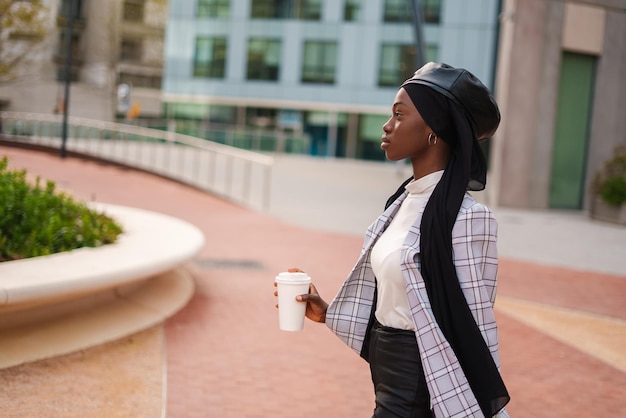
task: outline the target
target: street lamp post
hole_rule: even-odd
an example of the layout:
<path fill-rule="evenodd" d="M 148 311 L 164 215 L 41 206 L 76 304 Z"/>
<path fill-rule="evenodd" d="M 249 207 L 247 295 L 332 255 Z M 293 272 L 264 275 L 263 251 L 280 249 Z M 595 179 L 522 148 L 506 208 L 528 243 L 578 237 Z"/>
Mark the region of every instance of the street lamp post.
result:
<path fill-rule="evenodd" d="M 416 45 L 416 64 L 417 68 L 422 67 L 426 62 L 426 54 L 424 42 L 423 37 L 423 26 L 424 22 L 422 4 L 421 0 L 413 0 L 411 3 L 413 15 L 414 32 Z"/>
<path fill-rule="evenodd" d="M 64 77 L 65 87 L 64 91 L 63 108 L 62 140 L 60 152 L 60 158 L 66 158 L 66 147 L 68 128 L 69 94 L 70 92 L 72 53 L 72 39 L 74 18 L 76 11 L 76 0 L 67 0 L 69 4 L 68 3 L 67 11 L 68 15 L 66 19 L 65 38 L 65 54 Z"/>

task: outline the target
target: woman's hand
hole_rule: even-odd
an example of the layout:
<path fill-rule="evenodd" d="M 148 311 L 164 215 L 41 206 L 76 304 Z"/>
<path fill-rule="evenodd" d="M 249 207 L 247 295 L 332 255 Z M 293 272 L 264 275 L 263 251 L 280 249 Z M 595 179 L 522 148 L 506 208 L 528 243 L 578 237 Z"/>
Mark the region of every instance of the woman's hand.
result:
<path fill-rule="evenodd" d="M 307 303 L 305 313 L 306 317 L 315 322 L 325 323 L 326 317 L 326 313 L 328 305 L 320 296 L 315 286 L 311 283 L 309 287 L 309 294 L 298 295 L 295 300 Z"/>
<path fill-rule="evenodd" d="M 309 293 L 296 296 L 296 300 L 300 302 L 306 302 L 306 307 L 305 316 L 315 322 L 325 323 L 326 313 L 328 305 L 320 296 L 315 286 L 311 283 L 309 287 Z M 304 272 L 297 268 L 289 268 L 288 272 Z M 273 295 L 278 296 L 278 292 L 276 290 Z M 275 282 L 273 286 L 277 286 Z M 277 303 L 276 307 L 278 307 Z"/>

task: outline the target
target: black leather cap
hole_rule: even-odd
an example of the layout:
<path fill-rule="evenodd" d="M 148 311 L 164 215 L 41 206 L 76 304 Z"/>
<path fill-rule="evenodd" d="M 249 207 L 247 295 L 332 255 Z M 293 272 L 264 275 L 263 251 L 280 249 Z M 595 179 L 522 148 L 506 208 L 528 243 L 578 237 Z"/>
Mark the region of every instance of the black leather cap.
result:
<path fill-rule="evenodd" d="M 413 77 L 405 81 L 404 85 L 411 83 L 421 84 L 429 87 L 442 94 L 461 106 L 464 110 L 476 139 L 480 141 L 492 136 L 499 125 L 501 117 L 496 101 L 487 87 L 471 73 L 465 69 L 452 67 L 446 64 L 429 62 L 415 72 Z"/>

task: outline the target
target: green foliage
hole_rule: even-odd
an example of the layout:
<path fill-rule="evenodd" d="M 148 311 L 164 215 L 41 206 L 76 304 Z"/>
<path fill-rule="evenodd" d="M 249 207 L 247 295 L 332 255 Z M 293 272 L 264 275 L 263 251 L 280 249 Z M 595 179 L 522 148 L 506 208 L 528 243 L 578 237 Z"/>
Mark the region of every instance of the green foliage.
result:
<path fill-rule="evenodd" d="M 595 176 L 593 184 L 594 192 L 600 195 L 607 204 L 614 206 L 619 206 L 626 203 L 626 147 L 617 147 L 614 152 L 614 157 L 605 163 L 604 169 Z"/>
<path fill-rule="evenodd" d="M 617 177 L 606 180 L 600 190 L 600 195 L 604 200 L 607 204 L 614 206 L 619 206 L 626 201 L 626 178 L 622 177 Z"/>
<path fill-rule="evenodd" d="M 13 171 L 8 169 L 8 160 L 6 156 L 0 160 L 0 261 L 5 261 L 46 255 L 86 247 L 95 247 L 115 242 L 122 229 L 114 220 L 103 214 L 89 208 L 83 203 L 76 201 L 66 194 L 56 191 L 54 182 L 47 182 L 43 187 L 38 177 L 34 185 L 27 182 L 25 170 Z"/>

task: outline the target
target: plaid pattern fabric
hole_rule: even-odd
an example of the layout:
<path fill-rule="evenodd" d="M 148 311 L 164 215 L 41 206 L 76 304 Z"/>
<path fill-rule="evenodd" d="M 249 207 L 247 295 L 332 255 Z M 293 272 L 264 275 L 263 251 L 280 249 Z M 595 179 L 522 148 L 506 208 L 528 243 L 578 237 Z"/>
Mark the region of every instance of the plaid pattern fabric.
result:
<path fill-rule="evenodd" d="M 456 357 L 435 320 L 420 271 L 420 212 L 408 233 L 404 245 L 402 268 L 406 283 L 407 296 L 415 325 L 420 354 L 431 398 L 431 405 L 436 417 L 483 417 L 482 413 Z M 452 232 L 453 255 L 459 282 L 474 318 L 492 354 L 496 365 L 500 367 L 497 330 L 493 306 L 495 299 L 498 261 L 496 244 L 497 224 L 493 213 L 485 206 L 475 201 L 470 195 L 466 194 Z M 357 353 L 361 353 L 373 304 L 376 285 L 376 280 L 370 264 L 370 253 L 373 245 L 387 227 L 406 196 L 406 191 L 371 225 L 367 232 L 359 259 L 328 308 L 326 319 L 326 325 Z M 498 415 L 499 418 L 509 417 L 503 409 Z"/>

